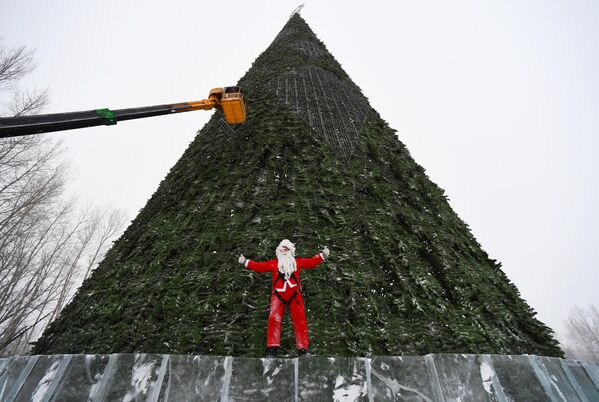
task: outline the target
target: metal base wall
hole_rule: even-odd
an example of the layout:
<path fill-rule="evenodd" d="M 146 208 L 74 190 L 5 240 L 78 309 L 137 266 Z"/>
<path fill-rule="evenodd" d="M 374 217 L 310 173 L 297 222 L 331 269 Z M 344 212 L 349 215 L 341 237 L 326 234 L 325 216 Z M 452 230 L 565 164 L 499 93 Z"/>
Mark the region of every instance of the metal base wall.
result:
<path fill-rule="evenodd" d="M 7 401 L 229 401 L 456 401 L 496 401 L 501 402 L 526 400 L 543 401 L 599 401 L 599 363 L 533 356 L 473 355 L 441 355 L 359 358 L 312 357 L 271 359 L 180 355 L 131 354 L 105 355 L 62 355 L 14 357 L 0 360 L 0 401 Z"/>

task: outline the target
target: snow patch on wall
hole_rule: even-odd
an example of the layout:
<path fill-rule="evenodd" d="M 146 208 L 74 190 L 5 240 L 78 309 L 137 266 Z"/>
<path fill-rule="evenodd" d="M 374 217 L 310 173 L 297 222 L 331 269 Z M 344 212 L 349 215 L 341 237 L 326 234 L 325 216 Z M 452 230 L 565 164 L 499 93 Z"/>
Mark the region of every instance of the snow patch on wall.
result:
<path fill-rule="evenodd" d="M 33 393 L 31 400 L 33 402 L 41 402 L 47 391 L 56 373 L 60 361 L 57 359 L 47 371 L 43 377 L 40 381 Z"/>
<path fill-rule="evenodd" d="M 491 385 L 492 387 L 492 379 L 495 374 L 494 370 L 488 362 L 484 361 L 483 361 L 480 366 L 480 373 L 482 381 L 482 384 L 484 388 L 487 393 L 492 394 Z"/>
<path fill-rule="evenodd" d="M 153 362 L 146 363 L 142 363 L 136 362 L 133 368 L 133 372 L 131 380 L 131 384 L 135 389 L 128 391 L 126 395 L 123 398 L 123 402 L 130 402 L 138 400 L 141 396 L 147 394 L 148 388 L 152 374 L 152 369 L 155 367 Z"/>
<path fill-rule="evenodd" d="M 367 388 L 366 383 L 358 384 L 354 383 L 354 381 L 347 383 L 345 378 L 339 374 L 336 379 L 334 392 L 333 397 L 333 402 L 351 402 L 356 401 L 362 396 L 367 395 Z"/>

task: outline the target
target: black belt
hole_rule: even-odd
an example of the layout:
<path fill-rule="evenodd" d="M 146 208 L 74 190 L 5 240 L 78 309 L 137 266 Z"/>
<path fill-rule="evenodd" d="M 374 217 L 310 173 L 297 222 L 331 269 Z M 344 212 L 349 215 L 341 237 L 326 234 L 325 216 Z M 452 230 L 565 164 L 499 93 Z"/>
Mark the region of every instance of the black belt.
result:
<path fill-rule="evenodd" d="M 275 289 L 273 293 L 274 293 L 280 301 L 287 305 L 288 305 L 292 302 L 299 292 L 300 291 L 296 290 L 288 301 L 285 301 L 281 295 L 280 295 Z"/>
<path fill-rule="evenodd" d="M 284 275 L 280 272 L 279 271 L 278 276 L 273 285 L 273 292 L 282 303 L 289 305 L 301 290 L 301 286 L 295 291 L 288 301 L 285 301 L 283 298 L 276 289 L 276 285 L 279 280 L 282 280 L 284 284 L 286 281 Z M 291 274 L 290 278 L 294 279 L 295 280 L 297 285 L 299 286 L 299 281 L 295 275 L 295 272 Z"/>

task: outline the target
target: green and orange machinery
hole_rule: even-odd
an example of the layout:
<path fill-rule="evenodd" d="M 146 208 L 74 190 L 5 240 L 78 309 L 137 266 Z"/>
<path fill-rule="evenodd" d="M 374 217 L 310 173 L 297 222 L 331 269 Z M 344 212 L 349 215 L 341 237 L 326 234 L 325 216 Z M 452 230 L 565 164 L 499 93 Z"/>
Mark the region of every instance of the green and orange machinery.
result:
<path fill-rule="evenodd" d="M 0 138 L 29 135 L 103 125 L 114 125 L 121 121 L 199 110 L 210 110 L 214 108 L 222 111 L 226 122 L 230 125 L 236 125 L 246 122 L 246 113 L 243 92 L 239 86 L 231 86 L 222 88 L 215 88 L 210 91 L 207 99 L 197 101 L 114 110 L 106 109 L 98 109 L 85 111 L 51 114 L 0 118 Z"/>

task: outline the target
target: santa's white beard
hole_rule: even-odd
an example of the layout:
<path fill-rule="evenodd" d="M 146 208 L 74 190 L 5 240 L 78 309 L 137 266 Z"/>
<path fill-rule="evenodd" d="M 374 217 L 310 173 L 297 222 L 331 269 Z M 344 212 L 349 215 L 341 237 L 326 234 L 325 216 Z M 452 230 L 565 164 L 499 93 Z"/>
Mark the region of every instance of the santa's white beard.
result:
<path fill-rule="evenodd" d="M 285 279 L 288 279 L 291 275 L 296 269 L 296 263 L 295 259 L 290 252 L 284 253 L 277 249 L 276 253 L 278 261 L 278 271 L 285 275 Z"/>

